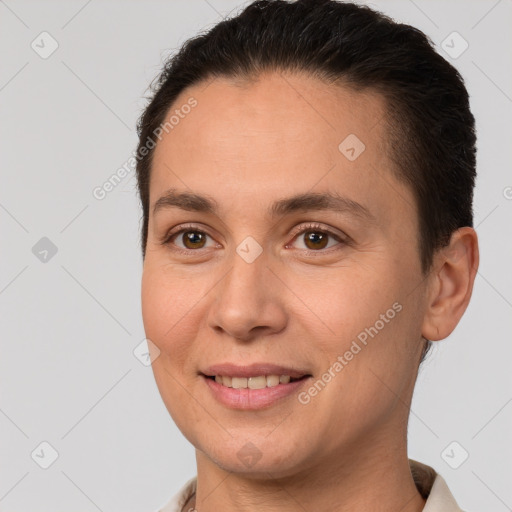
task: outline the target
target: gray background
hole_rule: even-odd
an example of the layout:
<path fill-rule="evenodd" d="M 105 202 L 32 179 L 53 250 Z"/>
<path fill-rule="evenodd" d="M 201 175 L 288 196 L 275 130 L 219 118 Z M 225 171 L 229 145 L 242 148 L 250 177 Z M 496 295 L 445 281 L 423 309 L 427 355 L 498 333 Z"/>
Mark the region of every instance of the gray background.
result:
<path fill-rule="evenodd" d="M 0 387 L 0 511 L 153 511 L 164 504 L 195 471 L 194 451 L 174 425 L 158 393 L 150 368 L 132 353 L 145 339 L 140 312 L 141 257 L 138 242 L 141 213 L 136 196 L 133 171 L 100 202 L 91 194 L 131 157 L 136 145 L 135 122 L 144 104 L 147 86 L 161 68 L 161 59 L 191 36 L 245 4 L 237 1 L 43 1 L 0 0 L 0 120 L 1 167 L 0 216 L 2 241 L 0 287 L 1 328 Z M 409 430 L 409 456 L 431 465 L 444 476 L 461 507 L 469 512 L 512 510 L 512 421 L 511 322 L 512 295 L 511 252 L 512 175 L 510 171 L 512 131 L 511 1 L 399 1 L 369 3 L 397 19 L 423 29 L 463 74 L 470 92 L 479 135 L 478 176 L 475 201 L 475 221 L 481 245 L 481 263 L 470 307 L 452 336 L 436 345 L 420 373 L 412 406 Z M 33 41 L 48 51 L 52 42 L 40 32 L 47 31 L 60 46 L 45 60 L 30 46 Z M 470 45 L 458 58 L 448 56 L 440 46 L 445 39 L 455 53 L 464 48 L 462 39 L 449 35 L 456 30 Z M 46 470 L 40 466 L 51 462 L 51 449 L 40 443 L 48 442 L 59 456 Z M 49 238 L 58 251 L 38 254 L 47 247 Z"/>

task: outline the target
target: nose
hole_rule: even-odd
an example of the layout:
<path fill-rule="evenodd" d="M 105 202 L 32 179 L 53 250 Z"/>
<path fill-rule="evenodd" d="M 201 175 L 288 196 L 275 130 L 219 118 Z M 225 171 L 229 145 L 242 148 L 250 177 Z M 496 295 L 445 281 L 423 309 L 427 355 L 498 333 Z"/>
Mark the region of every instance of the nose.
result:
<path fill-rule="evenodd" d="M 252 264 L 247 262 L 234 251 L 231 268 L 214 289 L 215 297 L 209 311 L 208 318 L 208 325 L 217 332 L 242 341 L 250 341 L 258 337 L 277 333 L 285 329 L 287 317 L 284 305 L 284 293 L 281 282 L 275 277 L 275 271 L 270 270 L 264 251 Z"/>

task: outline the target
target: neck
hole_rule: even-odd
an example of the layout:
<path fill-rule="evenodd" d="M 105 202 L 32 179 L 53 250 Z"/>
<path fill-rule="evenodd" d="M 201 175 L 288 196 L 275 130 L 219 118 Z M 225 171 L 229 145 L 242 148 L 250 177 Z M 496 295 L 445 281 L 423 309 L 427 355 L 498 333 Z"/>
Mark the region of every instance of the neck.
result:
<path fill-rule="evenodd" d="M 295 512 L 299 509 L 306 510 L 329 510 L 335 512 L 361 512 L 369 510 L 399 510 L 403 512 L 421 512 L 426 504 L 415 485 L 410 469 L 405 443 L 401 446 L 390 446 L 389 439 L 387 443 L 366 443 L 367 450 L 360 446 L 320 461 L 304 470 L 289 476 L 274 478 L 268 473 L 255 477 L 223 470 L 197 450 L 197 492 L 186 506 L 185 511 L 195 508 L 199 512 L 211 512 L 221 510 L 225 512 L 252 512 L 263 508 L 270 512 Z"/>

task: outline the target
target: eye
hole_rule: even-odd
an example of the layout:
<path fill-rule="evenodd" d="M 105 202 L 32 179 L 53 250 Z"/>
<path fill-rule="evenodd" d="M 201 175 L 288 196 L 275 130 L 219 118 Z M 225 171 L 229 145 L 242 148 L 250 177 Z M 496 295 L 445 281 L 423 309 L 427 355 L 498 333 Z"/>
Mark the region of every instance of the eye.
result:
<path fill-rule="evenodd" d="M 299 226 L 293 235 L 293 241 L 285 247 L 294 243 L 299 244 L 298 249 L 313 252 L 323 252 L 337 245 L 343 246 L 348 244 L 348 240 L 341 235 L 314 223 Z M 161 242 L 164 245 L 168 246 L 174 251 L 184 254 L 191 254 L 192 252 L 217 246 L 211 236 L 204 231 L 192 225 L 193 226 L 181 226 L 181 229 L 173 231 L 167 234 Z M 207 245 L 209 239 L 213 240 L 211 244 Z"/>
<path fill-rule="evenodd" d="M 193 226 L 189 226 L 187 227 L 182 227 L 180 230 L 172 232 L 166 236 L 162 243 L 165 245 L 171 245 L 175 247 L 173 249 L 183 253 L 201 249 L 208 248 L 207 243 L 207 239 L 212 237 L 205 232 Z M 214 242 L 212 246 L 216 246 Z"/>
<path fill-rule="evenodd" d="M 316 224 L 310 224 L 305 226 L 301 226 L 299 232 L 295 234 L 294 241 L 300 243 L 298 248 L 310 251 L 319 252 L 325 249 L 329 249 L 338 244 L 343 244 L 348 243 L 342 237 L 342 236 L 335 233 Z"/>

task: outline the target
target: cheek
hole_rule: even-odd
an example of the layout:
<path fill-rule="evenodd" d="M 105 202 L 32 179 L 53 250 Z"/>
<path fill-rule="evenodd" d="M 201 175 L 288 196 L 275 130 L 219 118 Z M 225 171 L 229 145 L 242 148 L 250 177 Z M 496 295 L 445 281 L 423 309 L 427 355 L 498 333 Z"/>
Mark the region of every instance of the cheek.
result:
<path fill-rule="evenodd" d="M 335 345 L 337 349 L 343 349 L 345 344 L 356 338 L 361 332 L 363 340 L 365 328 L 369 328 L 379 321 L 378 327 L 382 327 L 379 315 L 385 314 L 386 329 L 396 315 L 393 304 L 400 301 L 400 289 L 396 282 L 386 282 L 382 276 L 392 274 L 389 269 L 383 270 L 363 268 L 353 268 L 339 269 L 329 273 L 325 273 L 320 281 L 313 281 L 308 278 L 304 279 L 301 294 L 305 303 L 309 306 L 315 315 L 310 315 L 327 334 L 331 333 L 329 337 L 332 344 L 332 338 L 339 340 Z"/>
<path fill-rule="evenodd" d="M 305 389 L 309 396 L 301 398 L 310 400 L 309 406 L 311 415 L 319 425 L 324 425 L 330 433 L 327 437 L 334 440 L 341 439 L 347 442 L 368 432 L 376 425 L 381 425 L 388 421 L 392 410 L 401 409 L 400 414 L 406 416 L 409 389 L 414 380 L 416 369 L 416 362 L 409 348 L 414 342 L 413 336 L 414 326 L 407 316 L 411 312 L 407 310 L 413 305 L 401 304 L 402 308 L 393 305 L 392 294 L 372 304 L 367 304 L 359 309 L 347 303 L 347 316 L 343 316 L 338 325 L 341 333 L 337 338 L 331 337 L 330 346 L 324 341 L 323 349 L 329 353 L 329 361 L 322 370 L 322 374 L 317 376 L 316 387 L 319 391 L 313 388 Z M 380 318 L 381 313 L 388 322 Z"/>
<path fill-rule="evenodd" d="M 143 323 L 146 336 L 154 343 L 160 352 L 152 364 L 153 374 L 162 399 L 169 413 L 183 433 L 189 423 L 198 422 L 202 419 L 190 397 L 190 383 L 196 378 L 196 368 L 191 364 L 195 359 L 192 353 L 198 327 L 197 314 L 197 296 L 190 282 L 176 277 L 176 272 L 170 271 L 167 267 L 147 261 L 144 268 L 141 286 L 141 300 Z"/>
<path fill-rule="evenodd" d="M 166 288 L 162 284 L 155 273 L 145 267 L 142 278 L 141 291 L 141 301 L 143 322 L 146 335 L 151 340 L 162 350 L 162 340 L 166 329 L 168 329 L 168 318 L 166 317 L 171 308 L 165 306 L 169 298 Z"/>
<path fill-rule="evenodd" d="M 142 278 L 141 293 L 142 316 L 146 335 L 160 350 L 162 354 L 168 356 L 174 367 L 186 360 L 187 347 L 190 347 L 190 340 L 194 337 L 198 327 L 197 317 L 199 310 L 197 286 L 191 286 L 190 280 L 180 279 L 170 270 L 147 265 L 144 270 Z"/>
<path fill-rule="evenodd" d="M 374 268 L 372 273 L 367 268 L 358 273 L 351 269 L 324 283 L 322 294 L 318 292 L 319 288 L 308 287 L 312 308 L 319 315 L 311 317 L 308 328 L 312 334 L 316 331 L 314 324 L 323 335 L 315 337 L 317 349 L 328 356 L 329 361 L 324 361 L 325 367 L 319 371 L 326 371 L 337 361 L 341 362 L 336 367 L 338 371 L 332 370 L 338 377 L 332 389 L 337 388 L 339 392 L 348 393 L 348 397 L 361 397 L 365 395 L 368 400 L 386 393 L 385 383 L 378 380 L 382 375 L 393 389 L 402 387 L 401 381 L 409 378 L 414 369 L 415 347 L 421 323 L 413 297 L 408 295 L 403 282 L 398 273 L 388 266 L 385 271 Z"/>

